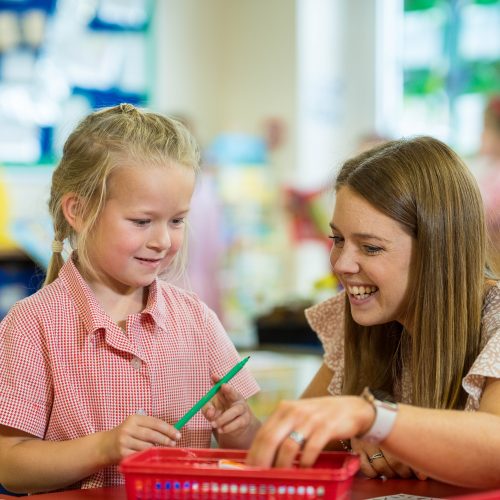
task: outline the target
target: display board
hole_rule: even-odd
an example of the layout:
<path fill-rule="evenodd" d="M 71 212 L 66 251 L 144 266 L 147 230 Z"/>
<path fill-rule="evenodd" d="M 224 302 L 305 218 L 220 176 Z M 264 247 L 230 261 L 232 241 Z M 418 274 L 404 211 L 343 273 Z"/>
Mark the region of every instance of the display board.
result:
<path fill-rule="evenodd" d="M 485 102 L 490 95 L 500 93 L 500 0 L 404 0 L 401 59 L 403 87 L 403 101 L 400 127 L 401 135 L 411 135 L 417 133 L 426 133 L 442 139 L 454 147 L 462 154 L 472 154 L 478 151 Z"/>

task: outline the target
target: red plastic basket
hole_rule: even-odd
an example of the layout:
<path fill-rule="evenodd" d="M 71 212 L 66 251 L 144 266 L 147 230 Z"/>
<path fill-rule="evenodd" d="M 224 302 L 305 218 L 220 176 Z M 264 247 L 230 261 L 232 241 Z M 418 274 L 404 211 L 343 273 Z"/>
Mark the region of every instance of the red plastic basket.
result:
<path fill-rule="evenodd" d="M 313 468 L 299 468 L 296 464 L 291 468 L 252 468 L 241 470 L 227 470 L 219 467 L 219 460 L 226 459 L 235 462 L 244 463 L 247 451 L 223 449 L 153 448 L 133 455 L 121 461 L 120 469 L 125 477 L 127 496 L 128 500 L 172 499 L 302 499 L 349 499 L 352 479 L 360 467 L 359 456 L 345 452 L 322 452 Z"/>

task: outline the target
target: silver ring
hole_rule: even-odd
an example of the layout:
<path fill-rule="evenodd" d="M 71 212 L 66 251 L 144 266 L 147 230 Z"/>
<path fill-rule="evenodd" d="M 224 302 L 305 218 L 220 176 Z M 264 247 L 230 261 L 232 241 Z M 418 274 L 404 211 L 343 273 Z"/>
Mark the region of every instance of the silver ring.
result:
<path fill-rule="evenodd" d="M 305 436 L 301 434 L 302 433 L 296 431 L 292 431 L 288 436 L 288 437 L 301 447 L 304 444 L 305 440 Z"/>
<path fill-rule="evenodd" d="M 374 460 L 385 457 L 384 456 L 384 454 L 380 451 L 368 457 L 369 464 L 370 462 L 371 464 Z"/>

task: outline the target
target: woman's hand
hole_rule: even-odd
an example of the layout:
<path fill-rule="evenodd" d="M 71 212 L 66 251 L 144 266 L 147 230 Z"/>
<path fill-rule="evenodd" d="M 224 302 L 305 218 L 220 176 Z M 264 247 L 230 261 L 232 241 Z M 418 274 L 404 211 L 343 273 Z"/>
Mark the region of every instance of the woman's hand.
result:
<path fill-rule="evenodd" d="M 135 452 L 147 449 L 155 445 L 166 446 L 175 446 L 176 442 L 181 436 L 180 432 L 172 426 L 161 420 L 153 417 L 136 414 L 128 417 L 123 423 L 111 430 L 102 433 L 102 442 L 101 451 L 105 459 L 106 464 L 117 464 L 125 457 Z"/>
<path fill-rule="evenodd" d="M 415 476 L 419 479 L 424 480 L 428 477 L 415 471 L 375 443 L 373 444 L 354 438 L 351 442 L 352 451 L 356 453 L 360 456 L 361 470 L 366 476 L 373 478 L 382 476 L 388 478 L 411 478 Z"/>
<path fill-rule="evenodd" d="M 204 407 L 202 411 L 205 417 L 211 424 L 216 433 L 220 447 L 231 447 L 244 448 L 249 446 L 260 424 L 252 412 L 246 401 L 241 394 L 228 384 L 223 384 L 214 398 Z M 214 384 L 219 381 L 220 377 L 213 375 L 212 380 Z"/>
<path fill-rule="evenodd" d="M 301 465 L 305 467 L 313 465 L 319 454 L 331 440 L 348 439 L 365 432 L 370 428 L 374 419 L 374 409 L 370 404 L 360 397 L 354 396 L 343 396 L 337 397 L 328 396 L 324 397 L 303 399 L 296 401 L 283 401 L 258 432 L 247 457 L 247 464 L 268 467 L 273 466 L 282 467 L 290 467 L 296 455 L 302 448 Z M 300 437 L 303 437 L 303 443 L 300 443 Z M 294 432 L 293 438 L 289 435 Z"/>

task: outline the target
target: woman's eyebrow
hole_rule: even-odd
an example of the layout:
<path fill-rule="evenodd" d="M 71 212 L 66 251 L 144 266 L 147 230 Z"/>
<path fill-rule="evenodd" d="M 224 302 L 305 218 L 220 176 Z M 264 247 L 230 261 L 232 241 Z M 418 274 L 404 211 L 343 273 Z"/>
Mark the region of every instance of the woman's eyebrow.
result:
<path fill-rule="evenodd" d="M 357 238 L 375 240 L 386 243 L 389 243 L 389 240 L 373 234 L 369 233 L 353 233 L 353 236 Z M 333 223 L 330 222 L 329 225 L 332 230 L 332 231 L 336 231 L 340 232 Z"/>

